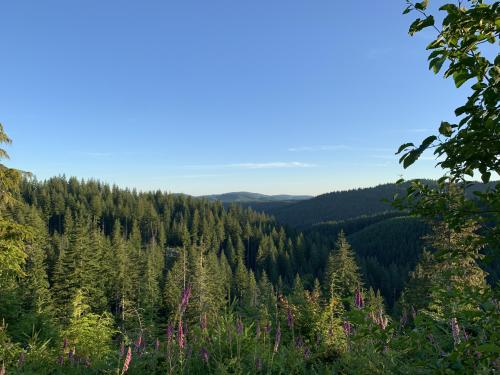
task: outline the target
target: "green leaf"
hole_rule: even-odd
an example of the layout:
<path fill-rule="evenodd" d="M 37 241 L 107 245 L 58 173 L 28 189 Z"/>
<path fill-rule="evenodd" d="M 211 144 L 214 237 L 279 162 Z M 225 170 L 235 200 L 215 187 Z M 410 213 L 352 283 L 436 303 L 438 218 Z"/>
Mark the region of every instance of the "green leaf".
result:
<path fill-rule="evenodd" d="M 467 106 L 462 106 L 460 107 L 455 110 L 455 114 L 456 116 L 460 116 L 461 115 L 467 111 Z"/>
<path fill-rule="evenodd" d="M 428 61 L 429 61 L 442 54 L 443 54 L 444 51 L 440 49 L 441 50 L 436 50 L 431 52 L 428 57 Z"/>
<path fill-rule="evenodd" d="M 433 135 L 428 137 L 422 142 L 418 149 L 420 152 L 421 153 L 429 147 L 437 138 L 437 137 Z"/>
<path fill-rule="evenodd" d="M 434 25 L 435 21 L 433 16 L 429 16 L 423 21 L 421 29 Z"/>
<path fill-rule="evenodd" d="M 439 38 L 430 43 L 426 48 L 427 50 L 434 49 L 440 47 L 444 45 L 444 41 L 442 37 L 439 37 Z"/>
<path fill-rule="evenodd" d="M 409 147 L 414 147 L 414 144 L 412 143 L 405 143 L 400 146 L 398 150 L 395 154 L 396 155 L 400 153 L 405 149 Z"/>
<path fill-rule="evenodd" d="M 441 69 L 443 64 L 446 60 L 446 56 L 441 56 L 443 57 L 438 57 L 431 60 L 429 64 L 429 69 L 432 69 L 435 74 L 437 74 Z"/>
<path fill-rule="evenodd" d="M 458 10 L 458 8 L 453 4 L 445 4 L 438 9 L 440 10 L 444 10 L 448 12 L 448 13 L 453 12 Z"/>
<path fill-rule="evenodd" d="M 481 353 L 489 352 L 490 353 L 500 353 L 500 347 L 492 343 L 486 343 L 477 347 L 476 350 L 477 351 Z"/>
<path fill-rule="evenodd" d="M 418 18 L 410 25 L 409 32 L 410 35 L 414 35 L 415 33 L 420 31 L 425 28 L 434 25 L 434 17 L 432 16 L 428 16 L 423 20 L 419 18 Z"/>
<path fill-rule="evenodd" d="M 427 8 L 429 1 L 430 0 L 425 0 L 423 1 L 415 4 L 415 8 L 419 10 L 425 10 Z"/>
<path fill-rule="evenodd" d="M 486 84 L 481 82 L 478 82 L 474 84 L 471 88 L 474 90 L 478 90 L 486 88 L 487 86 Z"/>
<path fill-rule="evenodd" d="M 403 168 L 406 169 L 416 161 L 421 154 L 418 149 L 417 149 L 409 152 L 403 161 Z"/>
<path fill-rule="evenodd" d="M 455 82 L 456 87 L 458 88 L 462 86 L 467 80 L 471 78 L 471 76 L 466 70 L 463 70 L 453 73 L 453 78 Z"/>
<path fill-rule="evenodd" d="M 487 183 L 489 182 L 491 177 L 491 173 L 489 172 L 485 172 L 481 174 L 481 178 L 483 182 L 483 183 Z"/>
<path fill-rule="evenodd" d="M 440 126 L 439 129 L 439 133 L 447 137 L 450 137 L 452 133 L 452 126 L 447 122 L 442 121 Z"/>

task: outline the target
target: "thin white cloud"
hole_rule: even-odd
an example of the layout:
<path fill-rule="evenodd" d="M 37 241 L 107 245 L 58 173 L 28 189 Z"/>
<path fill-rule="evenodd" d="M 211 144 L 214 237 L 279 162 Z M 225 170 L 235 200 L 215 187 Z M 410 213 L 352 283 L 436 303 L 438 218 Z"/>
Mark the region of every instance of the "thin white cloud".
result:
<path fill-rule="evenodd" d="M 239 163 L 223 164 L 201 165 L 192 165 L 184 166 L 184 168 L 195 169 L 272 169 L 295 168 L 308 168 L 315 167 L 318 165 L 294 161 L 292 162 L 275 162 L 253 163 Z"/>
<path fill-rule="evenodd" d="M 341 144 L 337 145 L 330 145 L 312 146 L 308 146 L 294 147 L 288 148 L 288 151 L 293 152 L 304 152 L 327 151 L 344 150 L 355 151 L 359 151 L 382 152 L 394 152 L 398 147 L 392 148 L 368 147 L 357 146 L 357 147 Z"/>
<path fill-rule="evenodd" d="M 340 144 L 336 145 L 326 145 L 310 146 L 306 146 L 294 147 L 288 148 L 288 151 L 293 152 L 298 152 L 317 151 L 329 151 L 342 150 L 346 150 L 351 149 L 351 147 L 346 145 Z"/>

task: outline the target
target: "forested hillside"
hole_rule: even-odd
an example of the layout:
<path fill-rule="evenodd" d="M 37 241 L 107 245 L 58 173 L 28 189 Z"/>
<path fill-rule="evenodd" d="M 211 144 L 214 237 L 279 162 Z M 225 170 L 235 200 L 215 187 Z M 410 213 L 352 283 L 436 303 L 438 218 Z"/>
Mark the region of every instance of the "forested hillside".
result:
<path fill-rule="evenodd" d="M 220 202 L 212 202 L 183 195 L 175 195 L 158 192 L 150 193 L 140 193 L 124 190 L 95 181 L 81 182 L 74 178 L 55 178 L 43 183 L 32 180 L 23 180 L 21 192 L 24 202 L 31 207 L 30 215 L 36 215 L 47 224 L 47 231 L 43 236 L 47 242 L 47 268 L 50 284 L 55 284 L 56 268 L 62 266 L 65 257 L 73 258 L 74 254 L 63 246 L 70 243 L 70 237 L 78 235 L 86 244 L 83 248 L 92 248 L 94 241 L 110 246 L 119 238 L 123 239 L 127 249 L 132 249 L 123 262 L 143 267 L 134 272 L 145 275 L 147 262 L 157 264 L 163 262 L 163 256 L 168 260 L 155 275 L 156 282 L 162 281 L 163 269 L 181 253 L 181 249 L 193 246 L 206 253 L 214 253 L 236 271 L 238 264 L 247 272 L 255 273 L 258 278 L 264 272 L 273 284 L 279 283 L 285 289 L 293 283 L 295 277 L 298 273 L 304 280 L 306 287 L 313 287 L 314 279 L 322 279 L 327 258 L 334 246 L 339 234 L 342 230 L 357 243 L 354 249 L 362 264 L 369 262 L 371 266 L 369 274 L 385 273 L 386 268 L 398 269 L 398 278 L 387 279 L 383 289 L 380 281 L 368 284 L 391 293 L 386 295 L 393 297 L 395 290 L 401 290 L 408 274 L 422 250 L 421 237 L 426 233 L 418 220 L 399 218 L 393 213 L 358 218 L 343 222 L 325 223 L 314 227 L 304 233 L 286 230 L 265 214 L 232 205 L 227 211 Z M 99 265 L 116 261 L 114 252 L 99 255 L 107 258 Z M 107 251 L 103 248 L 97 251 L 89 250 L 89 254 L 79 254 L 84 257 Z M 371 251 L 364 250 L 368 244 L 376 248 Z M 75 223 L 83 222 L 82 228 L 75 228 Z M 24 221 L 23 213 L 19 213 L 20 220 Z M 141 258 L 153 256 L 149 261 Z M 393 257 L 398 252 L 400 257 Z"/>
<path fill-rule="evenodd" d="M 336 221 L 354 218 L 364 215 L 370 215 L 379 214 L 393 209 L 389 202 L 395 194 L 404 192 L 404 187 L 393 184 L 384 184 L 372 188 L 354 189 L 355 190 L 333 192 L 321 195 L 309 200 L 302 201 L 294 204 L 270 210 L 267 212 L 274 216 L 278 222 L 292 226 L 302 228 L 328 221 Z"/>
<path fill-rule="evenodd" d="M 362 216 L 369 216 L 378 215 L 388 212 L 399 216 L 390 203 L 396 195 L 403 195 L 408 187 L 408 183 L 397 184 L 391 183 L 372 187 L 326 193 L 310 199 L 305 199 L 298 202 L 290 201 L 261 202 L 257 201 L 251 201 L 237 202 L 240 204 L 266 213 L 275 217 L 279 223 L 301 229 L 306 229 L 312 226 L 332 221 L 343 221 L 351 219 L 356 219 Z M 470 199 L 476 199 L 476 194 L 493 189 L 497 182 L 484 183 L 476 182 L 466 185 L 465 190 L 465 196 Z M 436 181 L 428 180 L 420 180 L 431 186 L 437 186 Z"/>
<path fill-rule="evenodd" d="M 423 236 L 432 234 L 429 226 L 418 219 L 393 212 L 316 225 L 303 233 L 281 227 L 269 216 L 233 204 L 226 210 L 221 202 L 159 192 L 139 193 L 93 181 L 81 181 L 60 177 L 41 182 L 31 179 L 22 179 L 19 192 L 20 202 L 6 211 L 18 223 L 31 229 L 23 271 L 26 277 L 3 278 L 0 314 L 4 320 L 3 332 L 21 347 L 12 346 L 4 356 L 7 360 L 34 339 L 38 345 L 49 345 L 55 354 L 63 341 L 63 352 L 73 357 L 61 360 L 68 372 L 89 361 L 87 366 L 102 365 L 119 341 L 124 345 L 134 342 L 139 357 L 145 354 L 167 328 L 179 318 L 179 304 L 189 298 L 189 307 L 181 307 L 186 330 L 200 319 L 215 324 L 228 309 L 242 324 L 270 325 L 274 323 L 293 328 L 290 334 L 300 334 L 305 350 L 313 350 L 315 336 L 323 336 L 325 328 L 320 306 L 333 302 L 332 292 L 345 300 L 346 307 L 350 305 L 349 298 L 366 287 L 370 309 L 393 308 L 399 298 L 424 248 Z M 328 351 L 346 343 L 326 340 L 314 349 Z M 43 373 L 48 363 L 36 361 L 23 368 Z M 138 360 L 136 371 L 151 371 L 151 358 L 146 362 Z M 99 333 L 103 337 L 97 344 L 91 336 Z M 67 347 L 66 340 L 77 348 L 79 357 L 75 357 L 75 348 Z M 165 367 L 155 359 L 154 369 Z M 315 326 L 307 324 L 317 314 Z M 346 273 L 338 280 L 338 272 Z M 308 311 L 303 303 L 311 304 Z"/>

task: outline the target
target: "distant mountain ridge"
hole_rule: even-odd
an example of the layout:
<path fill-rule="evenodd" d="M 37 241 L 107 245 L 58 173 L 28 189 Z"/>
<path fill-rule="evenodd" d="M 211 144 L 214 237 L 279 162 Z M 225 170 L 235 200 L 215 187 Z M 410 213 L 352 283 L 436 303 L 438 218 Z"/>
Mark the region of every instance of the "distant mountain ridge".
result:
<path fill-rule="evenodd" d="M 229 203 L 270 202 L 283 202 L 298 201 L 307 200 L 313 198 L 312 196 L 304 195 L 288 195 L 284 194 L 278 195 L 267 195 L 258 193 L 246 192 L 229 192 L 229 193 L 205 195 L 198 198 L 204 198 L 213 201 L 219 201 L 223 203 Z"/>
<path fill-rule="evenodd" d="M 251 207 L 255 210 L 264 212 L 275 217 L 279 223 L 301 229 L 305 229 L 317 224 L 333 221 L 346 220 L 364 216 L 377 215 L 396 211 L 390 204 L 396 194 L 405 195 L 408 183 L 401 184 L 387 183 L 371 187 L 326 193 L 307 200 L 289 201 L 266 203 L 255 202 L 251 203 L 243 203 L 243 205 Z M 486 184 L 480 183 L 474 183 L 466 189 L 466 194 L 471 200 L 474 196 L 473 191 L 484 191 L 498 183 L 494 181 Z M 431 180 L 420 180 L 431 186 L 436 186 L 436 182 Z"/>
<path fill-rule="evenodd" d="M 226 207 L 233 203 L 274 216 L 279 223 L 304 230 L 318 224 L 352 219 L 365 216 L 379 215 L 385 213 L 392 214 L 396 211 L 389 203 L 397 193 L 404 196 L 409 183 L 400 184 L 388 183 L 371 187 L 331 192 L 314 197 L 303 195 L 269 195 L 247 192 L 233 192 L 222 194 L 201 196 L 208 200 L 222 202 Z M 473 191 L 484 191 L 499 182 L 497 181 L 486 184 L 474 183 L 467 190 L 467 196 L 473 199 Z M 436 182 L 431 180 L 420 180 L 431 186 L 436 186 Z"/>

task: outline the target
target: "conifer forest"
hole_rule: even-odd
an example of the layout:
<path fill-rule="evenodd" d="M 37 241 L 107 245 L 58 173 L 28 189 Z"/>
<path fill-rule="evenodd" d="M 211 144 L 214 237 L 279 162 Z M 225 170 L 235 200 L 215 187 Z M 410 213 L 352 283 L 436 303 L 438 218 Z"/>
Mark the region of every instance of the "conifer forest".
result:
<path fill-rule="evenodd" d="M 456 123 L 442 121 L 423 142 L 393 145 L 402 169 L 411 169 L 425 151 L 433 153 L 442 172 L 441 179 L 403 180 L 371 188 L 348 190 L 313 197 L 285 198 L 274 201 L 229 200 L 120 187 L 94 179 L 60 176 L 40 180 L 27 171 L 11 167 L 9 159 L 10 123 L 0 125 L 0 364 L 0 375 L 23 374 L 490 374 L 500 373 L 500 194 L 500 124 L 499 120 L 500 60 L 498 53 L 500 26 L 500 2 L 476 0 L 440 3 L 436 14 L 432 12 L 433 1 L 405 1 L 401 10 L 410 19 L 409 34 L 434 33 L 428 48 L 430 72 L 468 90 L 467 100 L 456 109 Z"/>

